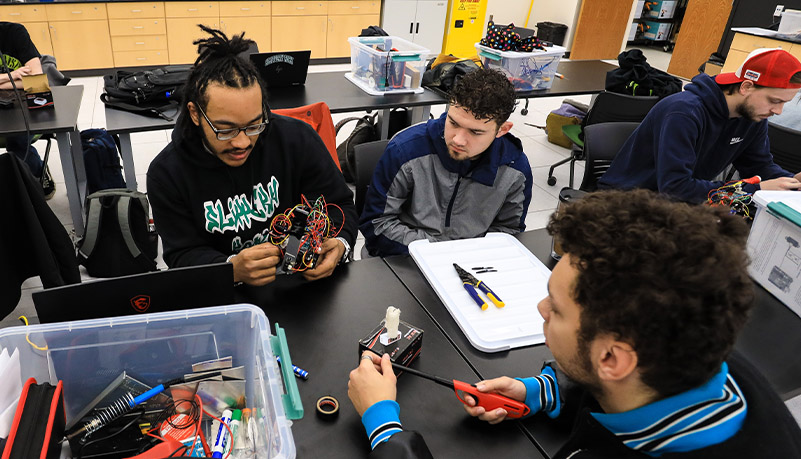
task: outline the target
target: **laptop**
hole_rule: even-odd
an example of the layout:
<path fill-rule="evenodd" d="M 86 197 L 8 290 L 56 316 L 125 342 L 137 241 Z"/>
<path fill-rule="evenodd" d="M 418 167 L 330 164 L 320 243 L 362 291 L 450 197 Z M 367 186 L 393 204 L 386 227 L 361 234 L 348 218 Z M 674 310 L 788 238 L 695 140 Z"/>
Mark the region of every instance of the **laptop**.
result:
<path fill-rule="evenodd" d="M 260 72 L 265 83 L 268 88 L 293 86 L 298 85 L 304 85 L 306 80 L 311 51 L 307 50 L 304 51 L 274 52 L 262 53 L 255 53 L 250 55 L 250 59 Z"/>
<path fill-rule="evenodd" d="M 234 299 L 233 265 L 229 263 L 220 263 L 207 265 L 179 268 L 87 282 L 42 290 L 31 294 L 40 323 L 49 323 L 132 315 L 232 304 Z"/>

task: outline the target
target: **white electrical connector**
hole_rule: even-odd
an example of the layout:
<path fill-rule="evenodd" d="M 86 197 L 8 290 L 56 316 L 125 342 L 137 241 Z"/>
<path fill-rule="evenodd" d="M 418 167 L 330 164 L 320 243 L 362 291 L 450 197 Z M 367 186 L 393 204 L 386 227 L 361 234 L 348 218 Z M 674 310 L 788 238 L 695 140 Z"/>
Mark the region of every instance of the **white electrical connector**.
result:
<path fill-rule="evenodd" d="M 774 18 L 782 16 L 784 9 L 784 5 L 777 5 L 773 15 Z"/>
<path fill-rule="evenodd" d="M 400 338 L 399 323 L 400 309 L 390 306 L 386 310 L 385 323 L 386 333 L 382 334 L 380 338 L 381 343 L 385 345 L 390 343 Z"/>

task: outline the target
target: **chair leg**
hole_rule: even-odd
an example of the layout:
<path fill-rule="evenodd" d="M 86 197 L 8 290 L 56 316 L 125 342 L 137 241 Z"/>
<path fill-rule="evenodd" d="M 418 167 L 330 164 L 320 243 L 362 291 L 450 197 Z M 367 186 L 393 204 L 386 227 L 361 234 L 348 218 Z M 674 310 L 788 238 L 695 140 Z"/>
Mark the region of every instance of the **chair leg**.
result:
<path fill-rule="evenodd" d="M 569 177 L 569 187 L 572 188 L 574 187 L 574 169 L 575 163 L 577 159 L 573 154 L 572 156 L 571 154 L 569 170 L 570 168 Z"/>
<path fill-rule="evenodd" d="M 46 148 L 43 160 L 42 171 L 40 179 L 40 185 L 44 187 L 44 182 L 46 174 L 47 167 L 52 143 L 51 138 L 47 137 Z"/>
<path fill-rule="evenodd" d="M 556 178 L 553 176 L 555 168 L 571 161 L 572 160 L 572 156 L 559 161 L 550 167 L 548 175 L 547 182 L 549 186 L 554 186 L 556 183 Z"/>
<path fill-rule="evenodd" d="M 523 109 L 521 109 L 521 113 L 524 117 L 525 116 L 527 115 L 529 111 L 528 108 L 529 104 L 529 100 L 527 97 L 525 100 L 525 105 Z"/>

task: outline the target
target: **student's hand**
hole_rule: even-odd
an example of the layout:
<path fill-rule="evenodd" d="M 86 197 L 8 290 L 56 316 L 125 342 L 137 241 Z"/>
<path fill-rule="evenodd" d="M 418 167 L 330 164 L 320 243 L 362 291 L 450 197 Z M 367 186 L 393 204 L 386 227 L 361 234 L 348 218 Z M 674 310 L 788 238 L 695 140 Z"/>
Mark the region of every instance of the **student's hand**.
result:
<path fill-rule="evenodd" d="M 523 382 L 509 377 L 501 377 L 493 379 L 481 381 L 475 385 L 479 392 L 488 393 L 496 393 L 524 403 L 526 396 L 526 388 Z M 499 408 L 487 413 L 484 407 L 476 406 L 474 398 L 468 395 L 464 397 L 466 401 L 464 407 L 467 413 L 491 424 L 496 424 L 504 420 L 508 413 L 503 408 Z"/>
<path fill-rule="evenodd" d="M 796 190 L 801 189 L 801 172 L 794 177 L 781 177 L 774 179 L 763 181 L 759 185 L 762 190 Z"/>
<path fill-rule="evenodd" d="M 342 258 L 345 252 L 345 247 L 342 242 L 335 238 L 331 238 L 324 241 L 321 248 L 317 265 L 314 269 L 302 272 L 306 279 L 311 281 L 330 276 Z"/>
<path fill-rule="evenodd" d="M 391 362 L 388 353 L 379 358 L 374 352 L 364 351 L 358 367 L 350 372 L 350 378 L 348 384 L 348 395 L 360 417 L 371 406 L 379 401 L 396 399 L 396 377 L 393 371 Z"/>
<path fill-rule="evenodd" d="M 11 72 L 11 74 L 14 80 L 21 80 L 22 76 L 26 76 L 31 74 L 32 70 L 28 67 L 27 66 L 23 66 Z"/>
<path fill-rule="evenodd" d="M 265 285 L 275 280 L 276 272 L 276 267 L 281 260 L 279 248 L 272 244 L 264 243 L 245 249 L 240 252 L 230 260 L 234 267 L 234 282 L 243 282 L 250 285 L 259 286 Z"/>

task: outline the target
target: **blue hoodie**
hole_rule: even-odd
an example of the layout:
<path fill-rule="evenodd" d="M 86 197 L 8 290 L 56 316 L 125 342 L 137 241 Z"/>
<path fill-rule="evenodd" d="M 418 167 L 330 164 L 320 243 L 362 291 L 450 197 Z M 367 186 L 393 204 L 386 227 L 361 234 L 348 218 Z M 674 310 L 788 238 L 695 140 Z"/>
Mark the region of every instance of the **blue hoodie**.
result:
<path fill-rule="evenodd" d="M 711 181 L 732 163 L 743 178 L 759 175 L 763 180 L 792 175 L 775 164 L 769 150 L 767 134 L 767 120 L 756 122 L 744 117 L 729 118 L 729 112 L 723 92 L 710 76 L 700 73 L 682 92 L 667 97 L 654 106 L 641 124 L 626 142 L 608 170 L 599 182 L 599 187 L 623 189 L 644 188 L 668 194 L 687 202 L 703 202 L 710 191 L 724 184 L 720 181 Z M 745 185 L 744 192 L 755 192 L 759 185 Z"/>

